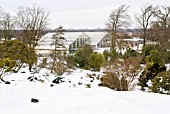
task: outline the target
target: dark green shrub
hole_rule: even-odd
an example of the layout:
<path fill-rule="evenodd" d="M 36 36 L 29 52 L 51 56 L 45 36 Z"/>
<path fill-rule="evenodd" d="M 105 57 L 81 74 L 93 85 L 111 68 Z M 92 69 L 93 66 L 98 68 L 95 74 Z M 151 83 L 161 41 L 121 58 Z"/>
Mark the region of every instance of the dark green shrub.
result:
<path fill-rule="evenodd" d="M 160 73 L 154 78 L 151 89 L 152 93 L 153 92 L 166 94 L 170 94 L 170 71 L 165 71 Z"/>
<path fill-rule="evenodd" d="M 124 58 L 135 57 L 138 55 L 138 52 L 134 50 L 128 49 L 130 50 L 126 50 L 128 51 L 123 55 Z"/>
<path fill-rule="evenodd" d="M 100 71 L 100 67 L 102 67 L 104 65 L 105 61 L 104 56 L 101 54 L 95 53 L 91 53 L 89 60 L 89 61 L 91 68 L 95 71 Z"/>
<path fill-rule="evenodd" d="M 16 40 L 9 40 L 11 41 L 6 41 L 0 44 L 0 59 L 7 58 L 12 59 L 10 60 L 14 60 L 20 63 L 20 67 L 18 68 L 21 68 L 23 64 L 23 63 L 27 63 L 29 66 L 29 70 L 31 70 L 31 69 L 33 65 L 33 64 L 37 62 L 37 56 L 34 48 L 28 47 L 27 44 L 23 43 L 22 41 Z"/>
<path fill-rule="evenodd" d="M 85 84 L 85 88 L 91 88 L 91 84 Z"/>
<path fill-rule="evenodd" d="M 90 63 L 89 65 L 89 59 L 90 55 L 93 51 L 91 46 L 86 44 L 84 45 L 76 51 L 75 56 L 75 61 L 78 65 L 81 69 L 82 68 L 89 69 L 90 67 L 89 68 Z"/>
<path fill-rule="evenodd" d="M 158 50 L 153 50 L 149 52 L 151 53 L 147 56 L 146 57 L 145 62 L 146 60 L 146 67 L 142 73 L 139 78 L 139 85 L 140 85 L 142 90 L 144 90 L 144 87 L 148 87 L 147 81 L 148 82 L 149 80 L 153 80 L 157 75 L 157 74 L 162 72 L 166 70 L 166 68 L 162 61 L 161 56 Z"/>
<path fill-rule="evenodd" d="M 158 44 L 154 45 L 156 44 L 150 45 L 152 44 L 148 45 L 145 45 L 145 46 L 142 51 L 143 51 L 144 54 L 145 52 L 145 57 L 149 55 L 150 55 L 150 51 L 155 50 L 161 51 L 159 50 L 161 50 L 161 46 Z"/>
<path fill-rule="evenodd" d="M 106 61 L 108 61 L 109 60 L 110 52 L 107 50 L 106 49 L 103 53 L 105 60 Z"/>

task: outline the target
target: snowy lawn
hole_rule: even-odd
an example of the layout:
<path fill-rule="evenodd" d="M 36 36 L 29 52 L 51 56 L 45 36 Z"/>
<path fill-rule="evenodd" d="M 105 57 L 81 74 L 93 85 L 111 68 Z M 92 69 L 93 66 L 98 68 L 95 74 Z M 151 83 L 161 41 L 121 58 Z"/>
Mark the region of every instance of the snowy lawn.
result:
<path fill-rule="evenodd" d="M 32 82 L 28 82 L 30 81 L 26 79 L 31 75 L 27 73 L 21 73 L 13 74 L 4 78 L 7 80 L 16 80 L 10 82 L 12 83 L 8 85 L 0 82 L 0 114 L 170 114 L 169 106 L 170 102 L 170 96 L 166 95 L 159 94 L 153 93 L 145 93 L 138 90 L 129 92 L 122 92 L 114 91 L 110 89 L 103 87 L 99 87 L 96 85 L 100 82 L 95 79 L 94 82 L 89 82 L 92 80 L 86 77 L 87 73 L 91 73 L 89 71 L 81 70 L 76 70 L 67 76 L 67 74 L 63 75 L 65 82 L 60 84 L 55 84 L 51 88 L 51 81 L 55 77 L 50 75 L 49 77 L 50 83 L 46 80 L 44 84 L 38 81 Z M 37 103 L 32 103 L 30 98 L 35 98 L 40 101 Z M 91 88 L 86 88 L 85 84 L 91 84 Z M 80 85 L 76 84 L 79 82 L 83 83 Z M 37 74 L 37 76 L 41 74 Z"/>

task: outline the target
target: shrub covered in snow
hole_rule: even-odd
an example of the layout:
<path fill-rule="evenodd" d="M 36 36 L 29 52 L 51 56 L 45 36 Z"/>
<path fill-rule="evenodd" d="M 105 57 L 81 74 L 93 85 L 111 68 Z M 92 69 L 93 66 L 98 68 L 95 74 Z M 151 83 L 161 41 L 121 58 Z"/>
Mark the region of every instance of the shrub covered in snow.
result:
<path fill-rule="evenodd" d="M 160 73 L 154 78 L 151 89 L 152 91 L 153 92 L 166 94 L 170 94 L 170 71 L 165 71 Z"/>
<path fill-rule="evenodd" d="M 150 50 L 150 55 L 146 56 L 146 60 L 145 58 L 146 63 L 146 67 L 144 71 L 142 73 L 139 78 L 139 85 L 140 85 L 142 90 L 144 90 L 144 87 L 148 87 L 148 86 L 147 82 L 153 80 L 157 75 L 157 74 L 162 72 L 166 70 L 166 68 L 162 61 L 161 56 L 158 50 L 152 50 L 151 52 Z"/>

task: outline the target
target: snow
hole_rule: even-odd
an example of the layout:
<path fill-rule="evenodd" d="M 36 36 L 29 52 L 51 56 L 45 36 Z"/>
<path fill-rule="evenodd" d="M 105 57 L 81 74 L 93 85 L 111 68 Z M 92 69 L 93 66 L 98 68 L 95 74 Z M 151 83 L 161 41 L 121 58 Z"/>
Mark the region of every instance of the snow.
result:
<path fill-rule="evenodd" d="M 167 71 L 170 70 L 170 63 L 169 63 L 165 65 L 167 67 Z"/>
<path fill-rule="evenodd" d="M 131 91 L 127 92 L 123 91 L 122 92 L 118 91 L 114 91 L 105 87 L 98 87 L 99 80 L 95 78 L 93 83 L 89 81 L 93 80 L 86 75 L 91 74 L 101 75 L 101 72 L 92 72 L 87 70 L 77 69 L 63 74 L 62 77 L 65 77 L 64 82 L 60 84 L 56 84 L 55 83 L 53 87 L 49 86 L 52 84 L 51 81 L 56 78 L 55 75 L 51 74 L 48 70 L 44 69 L 41 70 L 40 73 L 34 74 L 37 78 L 45 80 L 43 84 L 41 81 L 30 82 L 27 78 L 34 75 L 28 72 L 27 67 L 23 69 L 18 73 L 15 73 L 5 77 L 5 80 L 11 81 L 11 84 L 0 83 L 0 114 L 126 114 L 169 114 L 169 108 L 170 96 L 160 94 L 143 92 L 139 90 Z M 40 101 L 37 103 L 32 103 L 30 98 L 35 98 Z M 91 84 L 91 88 L 86 88 L 85 84 Z M 44 78 L 43 74 L 49 74 L 49 77 Z M 78 85 L 78 82 L 82 82 L 82 85 Z M 22 72 L 25 71 L 25 73 Z M 45 79 L 48 78 L 48 80 Z"/>

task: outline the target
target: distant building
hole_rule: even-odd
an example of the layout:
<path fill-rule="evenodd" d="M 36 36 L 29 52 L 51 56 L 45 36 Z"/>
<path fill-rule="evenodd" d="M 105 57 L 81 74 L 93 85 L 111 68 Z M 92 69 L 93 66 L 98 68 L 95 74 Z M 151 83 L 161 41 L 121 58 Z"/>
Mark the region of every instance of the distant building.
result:
<path fill-rule="evenodd" d="M 59 49 L 59 51 L 64 51 L 68 53 L 74 53 L 77 49 L 81 47 L 82 45 L 87 44 L 91 45 L 94 51 L 101 53 L 105 50 L 110 50 L 111 42 L 111 36 L 106 32 L 66 32 L 65 31 L 64 36 L 66 39 L 66 40 L 64 43 L 64 45 L 66 48 Z M 50 33 L 48 33 L 43 36 L 38 43 L 38 45 L 36 48 L 37 52 L 42 54 L 49 54 L 50 52 L 50 51 L 54 50 L 54 45 L 51 45 L 54 39 L 52 39 L 52 36 L 56 33 L 54 32 Z M 143 40 L 139 38 L 133 38 L 131 39 L 117 39 L 116 44 L 118 45 L 121 41 L 123 45 L 122 45 L 125 50 L 128 48 L 139 51 L 142 49 L 141 47 L 143 43 Z"/>
<path fill-rule="evenodd" d="M 65 43 L 64 41 L 64 47 L 65 45 L 66 49 L 61 49 L 64 51 L 71 53 L 75 52 L 78 48 L 85 44 L 87 44 L 91 45 L 93 49 L 95 49 L 99 47 L 100 46 L 99 43 L 104 36 L 106 34 L 102 32 L 65 32 L 64 36 L 66 39 Z M 54 50 L 54 45 L 51 45 L 53 41 L 52 37 L 55 33 L 55 32 L 53 33 L 48 33 L 43 36 L 38 43 L 38 46 L 36 48 L 37 52 L 40 53 L 46 54 L 50 53 L 50 51 Z"/>

